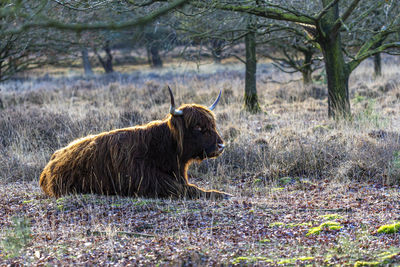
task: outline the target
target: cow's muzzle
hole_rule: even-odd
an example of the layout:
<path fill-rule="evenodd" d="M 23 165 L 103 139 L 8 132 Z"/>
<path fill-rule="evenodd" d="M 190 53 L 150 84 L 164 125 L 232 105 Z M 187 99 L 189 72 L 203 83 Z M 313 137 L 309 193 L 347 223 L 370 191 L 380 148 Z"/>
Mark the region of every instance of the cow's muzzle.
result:
<path fill-rule="evenodd" d="M 225 147 L 226 146 L 222 143 L 218 143 L 212 152 L 208 154 L 208 157 L 217 157 L 221 154 L 222 154 L 223 151 Z"/>

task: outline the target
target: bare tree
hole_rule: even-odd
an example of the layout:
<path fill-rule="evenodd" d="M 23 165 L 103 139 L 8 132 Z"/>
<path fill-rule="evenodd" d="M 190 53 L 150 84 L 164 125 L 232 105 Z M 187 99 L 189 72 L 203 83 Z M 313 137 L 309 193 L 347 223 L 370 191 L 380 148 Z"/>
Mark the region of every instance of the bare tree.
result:
<path fill-rule="evenodd" d="M 244 98 L 245 108 L 252 113 L 260 111 L 258 100 L 257 90 L 256 83 L 256 71 L 257 67 L 256 50 L 256 18 L 248 14 L 247 23 L 247 32 L 245 36 L 245 43 L 246 57 L 245 66 L 246 64 L 245 73 L 245 89 Z"/>
<path fill-rule="evenodd" d="M 91 64 L 89 58 L 88 49 L 85 47 L 83 47 L 81 51 L 82 58 L 82 62 L 85 74 L 85 75 L 89 75 L 89 76 L 93 74 L 93 72 Z"/>
<path fill-rule="evenodd" d="M 115 9 L 112 8 L 114 4 L 121 3 L 121 1 L 83 1 L 53 0 L 32 1 L 10 0 L 7 8 L 3 8 L 2 14 L 16 14 L 15 23 L 4 28 L 3 32 L 0 33 L 0 37 L 7 34 L 15 34 L 25 32 L 33 28 L 51 28 L 79 32 L 90 30 L 115 30 L 128 29 L 137 26 L 142 26 L 147 24 L 188 2 L 188 0 L 177 0 L 161 4 L 157 2 L 167 2 L 165 1 L 143 1 L 142 3 L 130 2 L 129 0 L 122 10 L 119 10 L 120 5 Z M 117 14 L 122 11 L 126 12 L 130 11 L 133 16 L 122 16 L 120 20 L 114 21 L 104 20 L 98 16 L 94 22 L 70 22 L 68 18 L 62 17 L 58 11 L 54 7 L 55 4 L 79 12 L 90 12 L 101 9 L 110 11 L 110 9 Z M 32 10 L 32 2 L 35 2 L 36 8 Z M 134 11 L 140 11 L 139 13 Z"/>
<path fill-rule="evenodd" d="M 322 51 L 328 83 L 328 113 L 330 117 L 348 117 L 351 113 L 350 108 L 348 82 L 350 74 L 365 59 L 394 47 L 400 47 L 399 40 L 392 40 L 388 37 L 400 31 L 399 2 L 395 0 L 380 1 L 364 0 L 341 1 L 337 0 L 320 0 L 317 6 L 315 2 L 305 1 L 249 1 L 245 2 L 229 1 L 213 1 L 212 8 L 250 14 L 265 18 L 291 22 L 295 24 L 301 24 L 311 37 L 318 48 Z M 370 38 L 353 53 L 349 51 L 343 53 L 342 34 L 351 34 L 355 29 L 370 33 Z M 365 19 L 370 17 L 376 9 L 385 9 L 387 14 L 384 25 L 380 25 L 379 30 L 373 30 L 363 27 Z M 209 9 L 211 4 L 194 0 L 189 3 L 199 8 Z"/>
<path fill-rule="evenodd" d="M 309 35 L 312 41 L 322 52 L 326 72 L 328 88 L 328 114 L 332 117 L 346 117 L 351 114 L 350 107 L 348 82 L 350 74 L 364 59 L 400 46 L 399 40 L 393 38 L 400 30 L 400 3 L 396 0 L 351 0 L 346 1 L 334 0 L 325 0 L 313 1 L 299 0 L 295 1 L 281 0 L 260 1 L 256 0 L 242 1 L 227 0 L 221 1 L 217 0 L 211 1 L 187 0 L 163 1 L 159 0 L 127 1 L 106 0 L 102 1 L 56 0 L 29 1 L 17 0 L 9 0 L 6 5 L 1 6 L 1 14 L 14 23 L 1 23 L 0 37 L 11 36 L 37 28 L 50 28 L 80 32 L 87 30 L 113 30 L 128 29 L 135 26 L 144 25 L 165 14 L 189 4 L 199 10 L 220 10 L 247 14 L 267 19 L 290 22 L 293 28 L 301 25 Z M 118 16 L 112 21 L 98 17 L 93 21 L 85 23 L 77 21 L 70 21 L 64 17 L 60 17 L 57 8 L 53 13 L 48 10 L 55 5 L 60 5 L 60 10 L 67 8 L 76 12 L 89 12 L 102 9 L 110 12 L 131 14 L 126 16 Z M 345 40 L 358 32 L 365 32 L 365 42 L 355 49 L 346 49 Z M 382 10 L 385 18 L 381 21 L 376 21 L 376 28 L 371 29 L 366 21 L 371 18 L 376 10 Z"/>
<path fill-rule="evenodd" d="M 219 63 L 223 57 L 235 57 L 245 64 L 244 108 L 251 113 L 259 112 L 260 108 L 258 100 L 256 79 L 257 63 L 257 57 L 256 53 L 258 29 L 257 22 L 257 17 L 251 15 L 233 14 L 235 13 L 211 9 L 203 12 L 195 8 L 188 8 L 180 12 L 183 15 L 179 17 L 179 22 L 176 27 L 181 32 L 186 36 L 188 43 L 195 43 L 198 47 L 199 54 L 204 51 L 213 58 L 214 62 Z M 238 53 L 233 50 L 234 45 L 243 44 L 243 41 L 245 46 L 244 53 Z M 223 16 L 224 20 L 220 20 Z M 204 46 L 205 50 L 201 50 Z"/>
<path fill-rule="evenodd" d="M 132 29 L 132 27 L 145 25 L 175 9 L 185 4 L 186 0 L 178 0 L 161 3 L 157 1 L 116 1 L 112 0 L 92 1 L 42 0 L 38 1 L 18 0 L 7 0 L 0 3 L 0 48 L 0 69 L 1 77 L 0 81 L 8 78 L 21 71 L 39 66 L 33 62 L 34 59 L 42 59 L 46 57 L 37 57 L 37 44 L 35 50 L 31 49 L 37 41 L 33 34 L 39 29 L 48 30 L 58 30 L 66 33 L 67 31 L 81 34 L 88 31 Z M 109 43 L 105 42 L 103 46 L 106 56 L 101 62 L 107 73 L 112 71 L 112 57 Z M 72 49 L 82 49 L 84 43 L 77 42 Z M 41 52 L 47 52 L 44 48 Z M 70 48 L 63 51 L 71 51 Z M 45 49 L 47 44 L 43 43 Z M 86 55 L 84 51 L 84 60 Z"/>
<path fill-rule="evenodd" d="M 113 58 L 111 52 L 110 41 L 108 40 L 106 40 L 105 44 L 102 49 L 103 49 L 105 53 L 105 57 L 103 58 L 96 49 L 94 51 L 105 72 L 106 73 L 112 73 L 114 72 L 113 67 Z"/>
<path fill-rule="evenodd" d="M 264 56 L 272 60 L 274 65 L 283 72 L 290 73 L 300 72 L 302 75 L 303 84 L 307 85 L 312 83 L 312 73 L 321 67 L 320 60 L 317 56 L 319 54 L 319 50 L 315 46 L 302 30 L 294 27 L 290 27 L 283 25 L 273 25 L 269 31 L 274 34 L 267 38 L 268 45 L 274 50 L 261 53 Z"/>

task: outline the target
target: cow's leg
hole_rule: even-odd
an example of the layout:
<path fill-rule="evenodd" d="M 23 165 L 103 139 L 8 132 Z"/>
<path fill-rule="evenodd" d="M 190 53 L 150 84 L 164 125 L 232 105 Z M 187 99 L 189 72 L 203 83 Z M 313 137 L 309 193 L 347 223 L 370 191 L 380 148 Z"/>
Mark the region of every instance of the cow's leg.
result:
<path fill-rule="evenodd" d="M 164 180 L 162 184 L 159 184 L 162 188 L 156 196 L 156 197 L 167 198 L 181 198 L 196 199 L 200 198 L 213 199 L 228 199 L 233 196 L 227 193 L 214 190 L 205 190 L 196 186 L 192 184 L 184 184 L 171 180 Z"/>
<path fill-rule="evenodd" d="M 179 181 L 174 177 L 168 176 L 170 175 L 160 173 L 158 176 L 159 177 L 157 187 L 157 193 L 154 197 L 169 198 L 181 198 L 196 199 L 200 198 L 215 199 L 228 199 L 233 196 L 227 193 L 215 190 L 206 190 L 192 184 L 189 184 L 183 179 Z"/>
<path fill-rule="evenodd" d="M 198 187 L 192 184 L 188 184 L 186 185 L 185 186 L 186 195 L 185 197 L 193 199 L 198 198 L 217 199 L 228 199 L 233 196 L 227 193 L 215 190 L 206 190 Z"/>

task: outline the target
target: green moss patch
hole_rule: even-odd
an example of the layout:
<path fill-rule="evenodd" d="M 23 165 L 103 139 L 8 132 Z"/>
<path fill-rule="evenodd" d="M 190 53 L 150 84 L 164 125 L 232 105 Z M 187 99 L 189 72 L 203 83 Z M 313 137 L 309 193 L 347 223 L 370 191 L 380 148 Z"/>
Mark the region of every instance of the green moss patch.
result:
<path fill-rule="evenodd" d="M 286 224 L 282 222 L 274 222 L 269 225 L 269 227 L 279 227 L 281 226 L 287 228 L 299 227 L 304 226 L 308 227 L 312 226 L 312 222 L 295 223 L 290 223 Z"/>
<path fill-rule="evenodd" d="M 369 266 L 377 266 L 381 264 L 380 262 L 376 261 L 357 261 L 354 265 L 354 267 Z"/>
<path fill-rule="evenodd" d="M 291 183 L 291 181 L 292 183 L 294 179 L 291 177 L 281 177 L 280 179 L 279 177 L 278 183 L 283 186 L 284 186 Z"/>
<path fill-rule="evenodd" d="M 296 223 L 298 224 L 291 223 L 287 224 L 287 227 L 299 227 L 304 226 L 308 227 L 312 226 L 312 222 L 304 222 L 302 223 Z"/>
<path fill-rule="evenodd" d="M 232 264 L 246 264 L 258 262 L 273 263 L 273 260 L 269 259 L 265 257 L 257 256 L 251 256 L 249 257 L 245 256 L 241 256 L 236 258 L 232 261 Z"/>
<path fill-rule="evenodd" d="M 311 261 L 315 259 L 314 257 L 302 257 L 285 259 L 281 259 L 277 261 L 277 262 L 271 259 L 265 257 L 259 256 L 251 256 L 249 257 L 245 256 L 241 256 L 236 258 L 232 261 L 232 264 L 250 264 L 258 262 L 269 263 L 275 263 L 280 265 L 289 264 L 294 264 L 300 262 Z"/>
<path fill-rule="evenodd" d="M 400 255 L 400 253 L 398 253 L 384 252 L 379 255 L 379 259 L 374 261 L 359 261 L 355 262 L 354 267 L 369 266 L 378 266 L 389 265 L 392 263 L 393 263 L 394 258 Z"/>
<path fill-rule="evenodd" d="M 314 260 L 314 257 L 300 257 L 298 258 L 284 259 L 279 261 L 279 262 L 276 263 L 278 264 L 294 264 L 299 261 L 305 261 Z"/>
<path fill-rule="evenodd" d="M 400 230 L 400 222 L 395 223 L 386 225 L 382 225 L 377 231 L 378 233 L 382 233 L 389 234 L 398 233 Z"/>
<path fill-rule="evenodd" d="M 326 215 L 322 215 L 318 216 L 319 219 L 330 220 L 328 221 L 339 219 L 343 219 L 343 216 L 342 216 L 338 214 L 327 214 Z"/>
<path fill-rule="evenodd" d="M 326 230 L 340 230 L 343 226 L 340 225 L 340 223 L 333 221 L 328 221 L 326 222 L 325 222 L 316 227 L 311 228 L 307 234 L 305 235 L 307 236 L 312 235 L 316 235 L 320 234 L 321 231 Z"/>
<path fill-rule="evenodd" d="M 269 227 L 276 227 L 282 226 L 286 225 L 282 222 L 275 222 L 270 224 L 269 223 Z"/>
<path fill-rule="evenodd" d="M 275 187 L 277 188 L 272 188 L 271 191 L 276 192 L 282 191 L 286 188 L 282 187 Z"/>

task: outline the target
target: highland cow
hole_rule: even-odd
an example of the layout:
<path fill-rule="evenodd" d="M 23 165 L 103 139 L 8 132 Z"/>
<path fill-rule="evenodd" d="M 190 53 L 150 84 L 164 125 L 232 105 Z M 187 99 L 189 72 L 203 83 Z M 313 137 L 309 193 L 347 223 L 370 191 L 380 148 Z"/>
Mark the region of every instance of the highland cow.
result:
<path fill-rule="evenodd" d="M 65 194 L 86 193 L 154 198 L 225 198 L 231 196 L 226 193 L 214 190 L 204 190 L 188 182 L 187 170 L 192 161 L 216 157 L 220 155 L 224 149 L 223 141 L 217 131 L 215 118 L 212 112 L 220 99 L 221 91 L 213 105 L 208 108 L 197 104 L 185 104 L 176 109 L 173 94 L 168 86 L 171 100 L 170 113 L 164 120 L 153 121 L 149 124 L 115 130 L 85 137 L 72 142 L 67 146 L 55 152 L 40 176 L 40 186 L 47 195 L 57 198 Z"/>

